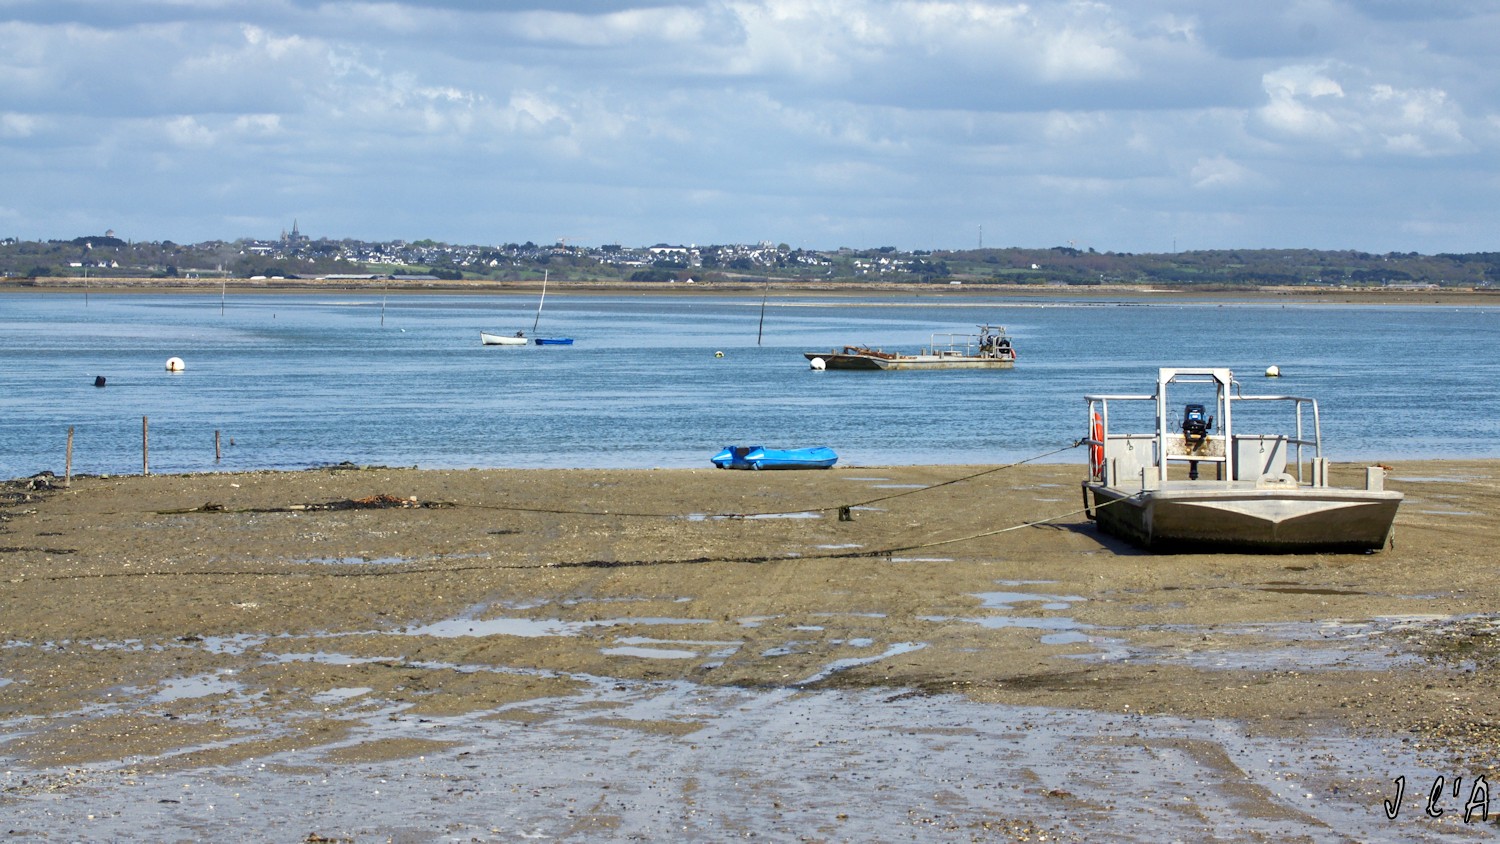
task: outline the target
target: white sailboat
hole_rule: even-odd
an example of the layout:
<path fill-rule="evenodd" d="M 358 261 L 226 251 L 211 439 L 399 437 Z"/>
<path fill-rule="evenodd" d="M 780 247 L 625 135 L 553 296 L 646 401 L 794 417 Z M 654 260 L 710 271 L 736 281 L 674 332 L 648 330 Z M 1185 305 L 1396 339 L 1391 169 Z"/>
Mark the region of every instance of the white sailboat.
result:
<path fill-rule="evenodd" d="M 567 337 L 534 337 L 535 345 L 572 345 L 574 339 Z M 545 299 L 549 271 L 544 270 L 544 282 L 533 326 L 533 334 L 535 334 Z"/>
<path fill-rule="evenodd" d="M 480 336 L 482 345 L 491 346 L 526 346 L 530 342 L 522 330 L 518 330 L 512 335 L 481 331 Z M 543 299 L 545 295 L 545 274 L 544 276 Z"/>

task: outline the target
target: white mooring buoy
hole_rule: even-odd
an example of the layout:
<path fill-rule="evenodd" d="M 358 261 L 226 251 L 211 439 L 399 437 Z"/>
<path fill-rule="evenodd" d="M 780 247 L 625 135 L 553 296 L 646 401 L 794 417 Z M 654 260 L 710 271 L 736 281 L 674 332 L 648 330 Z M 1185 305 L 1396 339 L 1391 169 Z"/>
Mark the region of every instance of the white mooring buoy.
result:
<path fill-rule="evenodd" d="M 1279 367 L 1275 365 L 1270 365 L 1265 372 L 1265 376 L 1273 378 L 1280 376 L 1280 372 Z"/>
<path fill-rule="evenodd" d="M 810 360 L 810 368 L 815 371 L 826 371 L 826 363 L 822 357 L 815 357 Z"/>
<path fill-rule="evenodd" d="M 171 357 L 166 361 L 165 368 L 167 372 L 180 372 L 185 370 L 185 362 L 179 357 Z"/>

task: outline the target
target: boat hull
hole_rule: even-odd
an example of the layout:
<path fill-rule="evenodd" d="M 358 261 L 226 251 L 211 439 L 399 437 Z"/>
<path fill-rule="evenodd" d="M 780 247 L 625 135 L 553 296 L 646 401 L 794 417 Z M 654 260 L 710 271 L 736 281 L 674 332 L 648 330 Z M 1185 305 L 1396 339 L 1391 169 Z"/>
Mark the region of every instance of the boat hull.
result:
<path fill-rule="evenodd" d="M 824 368 L 831 370 L 901 371 L 912 370 L 992 369 L 1010 369 L 1014 367 L 1014 360 L 994 357 L 927 355 L 878 355 L 847 353 L 825 353 L 805 352 L 804 357 L 811 362 L 816 359 L 824 360 Z"/>
<path fill-rule="evenodd" d="M 525 346 L 529 342 L 526 338 L 507 335 L 494 334 L 486 332 L 480 332 L 481 341 L 483 345 L 492 346 Z"/>
<path fill-rule="evenodd" d="M 548 345 L 568 346 L 573 345 L 574 341 L 572 338 L 540 338 L 534 338 L 534 343 L 539 346 Z"/>
<path fill-rule="evenodd" d="M 1086 481 L 1083 485 L 1086 504 L 1101 531 L 1153 552 L 1183 552 L 1204 551 L 1258 553 L 1358 552 L 1380 550 L 1390 540 L 1401 492 L 1297 486 L 1276 487 L 1216 484 L 1206 489 L 1190 482 L 1149 490 L 1120 489 Z"/>
<path fill-rule="evenodd" d="M 838 458 L 833 449 L 824 446 L 794 449 L 768 449 L 760 446 L 744 447 L 727 446 L 710 460 L 717 468 L 758 470 L 779 469 L 826 469 L 834 466 Z"/>

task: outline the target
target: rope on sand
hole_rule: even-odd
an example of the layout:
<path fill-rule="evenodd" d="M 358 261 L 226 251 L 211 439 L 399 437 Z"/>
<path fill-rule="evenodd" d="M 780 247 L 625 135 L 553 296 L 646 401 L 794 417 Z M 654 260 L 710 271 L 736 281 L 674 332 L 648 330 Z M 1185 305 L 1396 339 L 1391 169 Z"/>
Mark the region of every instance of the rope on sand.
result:
<path fill-rule="evenodd" d="M 334 571 L 203 570 L 183 571 L 142 571 L 55 575 L 26 579 L 52 581 L 124 577 L 235 577 L 362 578 L 461 573 L 506 570 L 538 570 L 580 568 L 627 568 L 692 565 L 713 563 L 758 564 L 815 560 L 887 558 L 898 554 L 980 539 L 1047 524 L 1066 518 L 1092 512 L 1131 499 L 1121 498 L 1115 500 L 1005 527 L 953 538 L 879 549 L 816 554 L 791 554 L 737 557 L 719 556 L 649 560 L 579 560 L 535 565 L 497 564 L 469 564 L 454 566 L 421 566 L 401 565 Z"/>
<path fill-rule="evenodd" d="M 1006 464 L 989 468 L 967 475 L 914 489 L 905 490 L 854 503 L 791 510 L 709 515 L 704 518 L 731 519 L 766 518 L 811 513 L 843 512 L 855 508 L 867 507 L 901 497 L 925 492 L 968 481 L 1040 460 L 1078 447 L 1083 441 L 1078 439 L 1066 446 Z M 602 516 L 629 518 L 683 518 L 681 513 L 652 513 L 544 508 L 508 505 L 455 503 L 450 506 L 479 509 L 559 515 Z"/>

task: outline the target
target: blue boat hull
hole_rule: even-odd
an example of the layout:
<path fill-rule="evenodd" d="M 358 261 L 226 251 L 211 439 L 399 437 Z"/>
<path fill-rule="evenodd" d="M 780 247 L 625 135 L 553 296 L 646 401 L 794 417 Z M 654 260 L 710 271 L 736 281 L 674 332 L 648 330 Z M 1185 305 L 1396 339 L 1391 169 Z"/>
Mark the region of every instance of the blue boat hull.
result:
<path fill-rule="evenodd" d="M 535 345 L 573 345 L 573 338 L 534 338 Z"/>
<path fill-rule="evenodd" d="M 715 467 L 729 469 L 825 469 L 833 467 L 839 458 L 831 448 L 823 446 L 795 449 L 771 449 L 760 446 L 743 447 L 727 446 L 711 459 Z"/>

